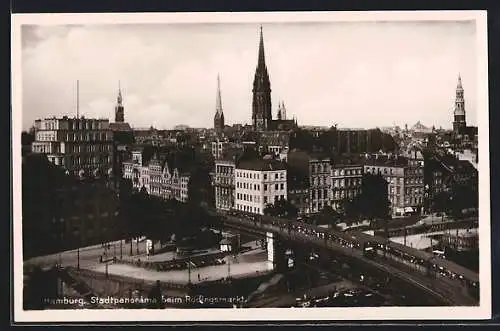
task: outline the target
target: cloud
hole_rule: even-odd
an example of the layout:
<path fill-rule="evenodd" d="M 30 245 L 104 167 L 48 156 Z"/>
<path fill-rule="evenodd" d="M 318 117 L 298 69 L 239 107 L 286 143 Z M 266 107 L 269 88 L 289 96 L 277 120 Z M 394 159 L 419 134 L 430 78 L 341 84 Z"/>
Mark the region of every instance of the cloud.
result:
<path fill-rule="evenodd" d="M 123 90 L 126 120 L 136 127 L 153 126 L 168 128 L 180 124 L 211 127 L 215 110 L 216 76 L 220 73 L 224 113 L 228 123 L 250 122 L 252 81 L 257 62 L 258 26 L 250 24 L 177 24 L 153 25 L 40 26 L 23 27 L 22 73 L 23 77 L 23 127 L 28 128 L 36 118 L 73 114 L 76 110 L 76 80 L 80 80 L 80 110 L 88 116 L 113 118 L 119 79 Z M 451 22 L 437 24 L 395 23 L 350 23 L 268 24 L 264 26 L 265 51 L 272 89 L 273 115 L 278 101 L 285 100 L 289 116 L 296 115 L 300 124 L 368 127 L 389 125 L 395 122 L 412 124 L 419 120 L 428 125 L 451 127 L 452 109 L 457 76 L 460 71 L 464 82 L 468 122 L 475 124 L 476 84 L 475 24 Z"/>

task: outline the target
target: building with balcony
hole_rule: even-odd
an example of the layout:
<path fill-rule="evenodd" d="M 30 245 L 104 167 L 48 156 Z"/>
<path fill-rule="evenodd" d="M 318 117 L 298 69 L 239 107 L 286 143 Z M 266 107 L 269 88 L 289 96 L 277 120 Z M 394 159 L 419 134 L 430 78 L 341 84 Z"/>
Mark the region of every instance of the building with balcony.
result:
<path fill-rule="evenodd" d="M 215 191 L 215 200 L 216 208 L 222 210 L 229 210 L 235 208 L 235 174 L 236 162 L 233 158 L 233 160 L 219 160 L 215 161 L 214 187 Z"/>

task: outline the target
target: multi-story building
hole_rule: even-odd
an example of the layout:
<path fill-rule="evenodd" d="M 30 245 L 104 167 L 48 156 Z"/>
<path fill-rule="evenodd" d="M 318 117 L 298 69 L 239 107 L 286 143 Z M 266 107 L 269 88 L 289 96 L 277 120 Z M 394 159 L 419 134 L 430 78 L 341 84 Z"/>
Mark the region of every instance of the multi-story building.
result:
<path fill-rule="evenodd" d="M 263 214 L 265 207 L 269 204 L 273 204 L 281 199 L 287 199 L 287 173 L 285 165 L 281 162 L 271 158 L 266 158 L 262 159 L 256 159 L 242 160 L 236 165 L 235 172 L 235 209 L 258 214 Z"/>
<path fill-rule="evenodd" d="M 215 160 L 222 159 L 230 143 L 223 139 L 216 138 L 212 143 L 211 146 L 212 154 Z"/>
<path fill-rule="evenodd" d="M 405 201 L 405 211 L 414 212 L 423 212 L 422 208 L 424 205 L 425 192 L 424 171 L 424 161 L 423 154 L 418 150 L 414 149 L 407 152 L 406 157 L 408 163 L 405 172 L 405 193 L 404 197 Z"/>
<path fill-rule="evenodd" d="M 478 178 L 478 172 L 471 162 L 457 159 L 454 155 L 449 154 L 444 150 L 438 149 L 424 151 L 424 156 L 425 160 L 424 165 L 425 195 L 425 205 L 427 211 L 433 211 L 433 205 L 434 199 L 440 192 L 447 191 L 449 192 L 455 184 L 460 184 L 465 185 L 477 190 Z"/>
<path fill-rule="evenodd" d="M 361 188 L 363 172 L 363 164 L 356 162 L 352 162 L 348 159 L 344 159 L 332 164 L 331 175 L 331 186 L 332 190 L 331 199 L 331 207 L 336 210 L 342 206 L 342 202 L 346 199 L 352 199 L 361 193 Z"/>
<path fill-rule="evenodd" d="M 62 167 L 70 173 L 77 175 L 80 174 L 82 170 L 86 173 L 94 173 L 98 170 L 106 173 L 113 167 L 113 132 L 109 129 L 109 119 L 88 119 L 83 117 L 71 118 L 65 116 L 61 118 L 56 117 L 36 120 L 34 125 L 35 131 L 35 139 L 32 143 L 31 148 L 33 153 L 38 153 L 45 154 L 50 162 Z"/>
<path fill-rule="evenodd" d="M 48 254 L 119 239 L 122 234 L 118 232 L 120 218 L 118 204 L 118 199 L 110 182 L 102 179 L 89 178 L 81 179 L 77 176 L 67 176 L 62 168 L 56 166 L 40 155 L 31 154 L 24 157 L 22 167 L 23 174 L 22 191 L 23 244 L 25 256 L 34 256 Z"/>
<path fill-rule="evenodd" d="M 309 199 L 310 203 L 309 210 L 312 214 L 321 211 L 326 206 L 330 206 L 331 196 L 331 173 L 332 167 L 330 158 L 318 157 L 314 157 L 309 160 L 309 187 L 310 195 Z"/>
<path fill-rule="evenodd" d="M 413 160 L 399 155 L 371 155 L 365 160 L 364 169 L 364 173 L 379 174 L 388 182 L 388 197 L 390 202 L 393 215 L 402 215 L 406 213 L 411 213 L 420 211 L 423 205 L 424 191 L 424 166 L 423 161 L 417 159 Z"/>
<path fill-rule="evenodd" d="M 132 150 L 132 159 L 123 163 L 124 170 L 123 171 L 124 177 L 132 182 L 132 186 L 138 190 L 144 189 L 148 194 L 159 197 L 163 199 L 175 199 L 181 202 L 187 202 L 189 194 L 188 189 L 190 177 L 190 172 L 182 171 L 177 167 L 171 168 L 166 160 L 160 160 L 156 154 L 148 162 L 144 162 L 143 157 L 144 157 L 142 149 Z"/>
<path fill-rule="evenodd" d="M 235 160 L 217 160 L 215 163 L 215 176 L 214 180 L 215 196 L 216 209 L 229 210 L 235 207 L 235 169 L 236 165 Z"/>

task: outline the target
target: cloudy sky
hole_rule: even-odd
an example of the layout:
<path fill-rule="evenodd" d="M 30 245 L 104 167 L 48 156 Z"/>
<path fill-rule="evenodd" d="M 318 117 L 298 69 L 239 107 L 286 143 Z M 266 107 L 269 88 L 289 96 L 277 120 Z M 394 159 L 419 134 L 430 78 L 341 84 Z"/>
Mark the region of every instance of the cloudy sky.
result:
<path fill-rule="evenodd" d="M 22 26 L 23 129 L 29 128 L 36 118 L 76 114 L 76 80 L 80 80 L 80 113 L 88 117 L 106 117 L 114 120 L 114 110 L 119 80 L 122 86 L 126 120 L 134 127 L 170 128 L 180 123 L 195 127 L 212 127 L 215 108 L 217 73 L 221 76 L 222 100 L 226 123 L 251 123 L 251 91 L 254 71 L 257 63 L 259 24 L 240 23 L 208 24 L 183 24 Z M 477 71 L 475 22 L 407 22 L 269 23 L 263 24 L 266 60 L 271 80 L 274 117 L 278 101 L 284 100 L 289 116 L 296 115 L 300 125 L 332 125 L 337 122 L 340 127 L 367 127 L 413 124 L 420 120 L 424 125 L 450 128 L 453 115 L 453 106 L 457 75 L 461 73 L 466 99 L 467 121 L 472 125 L 476 124 Z"/>

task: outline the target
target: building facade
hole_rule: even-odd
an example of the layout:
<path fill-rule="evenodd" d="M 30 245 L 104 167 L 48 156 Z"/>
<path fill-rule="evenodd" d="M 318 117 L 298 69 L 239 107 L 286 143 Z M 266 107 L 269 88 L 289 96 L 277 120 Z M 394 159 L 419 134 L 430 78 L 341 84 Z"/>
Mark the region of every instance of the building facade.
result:
<path fill-rule="evenodd" d="M 25 257 L 43 255 L 120 239 L 120 226 L 119 201 L 115 191 L 110 182 L 104 179 L 87 178 L 81 179 L 77 176 L 67 176 L 64 170 L 50 162 L 44 157 L 38 154 L 31 154 L 23 158 L 22 170 L 23 174 L 22 195 L 23 248 Z"/>
<path fill-rule="evenodd" d="M 341 208 L 342 204 L 345 199 L 352 199 L 359 195 L 361 192 L 362 177 L 364 172 L 363 169 L 363 165 L 359 164 L 351 164 L 347 163 L 336 163 L 332 165 L 331 174 L 331 207 L 335 210 Z"/>
<path fill-rule="evenodd" d="M 124 178 L 130 180 L 133 187 L 137 190 L 145 190 L 148 194 L 159 197 L 165 200 L 172 199 L 185 203 L 188 201 L 189 193 L 188 189 L 189 181 L 191 176 L 189 172 L 184 172 L 176 168 L 170 168 L 168 162 L 159 158 L 156 154 L 147 162 L 143 162 L 143 156 L 141 148 L 131 152 L 133 158 L 123 163 L 123 174 Z"/>
<path fill-rule="evenodd" d="M 364 168 L 364 173 L 379 174 L 388 182 L 388 196 L 393 215 L 403 215 L 406 213 L 413 213 L 421 211 L 424 201 L 424 162 L 420 160 L 414 160 L 398 155 L 377 155 L 371 156 L 365 161 Z"/>
<path fill-rule="evenodd" d="M 310 204 L 309 209 L 310 213 L 316 213 L 322 210 L 326 206 L 330 206 L 331 196 L 331 173 L 332 167 L 330 158 L 313 158 L 309 160 L 309 198 Z"/>
<path fill-rule="evenodd" d="M 35 131 L 35 140 L 32 142 L 31 149 L 33 153 L 45 154 L 50 162 L 62 167 L 70 173 L 77 175 L 82 172 L 89 173 L 100 171 L 107 173 L 113 166 L 113 133 L 110 128 L 108 119 L 88 119 L 83 117 L 75 118 L 70 118 L 66 116 L 60 118 L 56 117 L 36 120 L 34 125 Z"/>
<path fill-rule="evenodd" d="M 281 162 L 273 159 L 253 159 L 251 160 L 245 160 L 238 163 L 235 169 L 235 208 L 238 210 L 258 214 L 264 214 L 265 207 L 269 204 L 273 204 L 281 199 L 287 199 L 287 173 L 285 165 Z"/>
<path fill-rule="evenodd" d="M 234 160 L 217 160 L 215 163 L 215 171 L 213 185 L 214 183 L 216 209 L 225 210 L 229 210 L 235 208 L 235 169 L 236 165 Z"/>
<path fill-rule="evenodd" d="M 223 158 L 229 144 L 226 140 L 217 138 L 211 143 L 211 148 L 212 154 L 215 160 L 218 160 Z"/>

